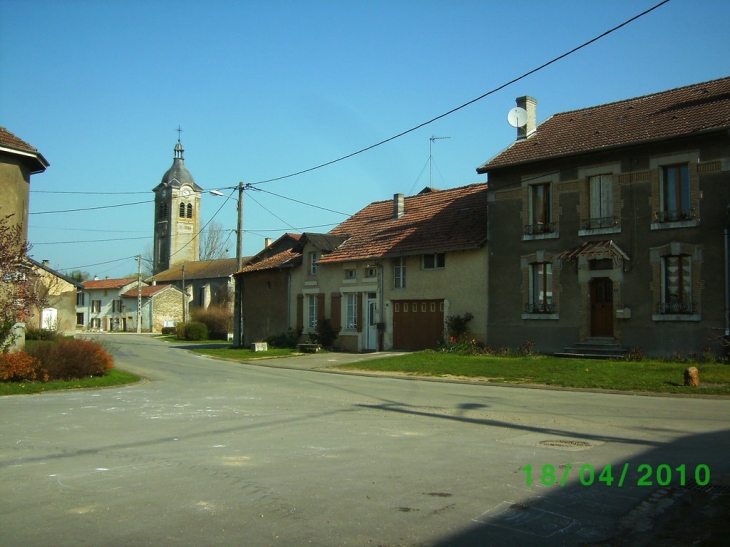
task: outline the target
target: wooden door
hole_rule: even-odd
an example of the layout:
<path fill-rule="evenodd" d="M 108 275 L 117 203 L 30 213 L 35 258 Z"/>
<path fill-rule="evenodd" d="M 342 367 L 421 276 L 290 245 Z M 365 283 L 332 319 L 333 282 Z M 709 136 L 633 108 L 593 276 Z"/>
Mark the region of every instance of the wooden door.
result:
<path fill-rule="evenodd" d="M 591 336 L 600 337 L 613 337 L 613 284 L 610 278 L 594 278 L 591 282 L 590 286 L 591 302 Z"/>

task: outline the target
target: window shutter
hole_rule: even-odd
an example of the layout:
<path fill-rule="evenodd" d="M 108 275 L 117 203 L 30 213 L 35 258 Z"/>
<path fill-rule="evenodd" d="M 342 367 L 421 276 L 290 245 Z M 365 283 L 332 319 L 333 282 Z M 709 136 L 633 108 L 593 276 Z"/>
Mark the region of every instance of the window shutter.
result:
<path fill-rule="evenodd" d="M 341 329 L 341 300 L 342 298 L 340 293 L 331 293 L 331 326 L 334 332 L 339 332 Z"/>
<path fill-rule="evenodd" d="M 303 314 L 303 308 L 304 294 L 297 294 L 297 318 L 296 327 L 298 331 L 302 331 L 304 327 Z"/>
<path fill-rule="evenodd" d="M 356 328 L 357 332 L 362 332 L 362 319 L 364 315 L 363 312 L 363 293 L 357 293 L 357 307 Z"/>

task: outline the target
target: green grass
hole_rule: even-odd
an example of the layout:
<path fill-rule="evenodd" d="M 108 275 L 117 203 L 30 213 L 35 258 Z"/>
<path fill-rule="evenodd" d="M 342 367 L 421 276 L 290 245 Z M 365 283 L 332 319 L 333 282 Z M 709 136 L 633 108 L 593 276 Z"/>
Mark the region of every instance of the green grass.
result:
<path fill-rule="evenodd" d="M 480 380 L 491 383 L 528 384 L 580 388 L 670 393 L 730 395 L 730 365 L 701 363 L 695 364 L 665 362 L 649 360 L 637 362 L 579 359 L 566 359 L 549 356 L 515 357 L 464 356 L 455 354 L 425 351 L 406 355 L 366 361 L 337 367 L 343 370 L 382 371 L 432 377 L 460 377 Z M 683 387 L 684 371 L 688 366 L 698 366 L 701 384 L 699 388 Z"/>
<path fill-rule="evenodd" d="M 27 394 L 31 394 L 56 390 L 84 388 L 93 388 L 114 386 L 137 382 L 140 378 L 130 373 L 116 369 L 112 369 L 104 376 L 86 378 L 62 381 L 38 382 L 0 382 L 0 396 L 8 395 Z"/>
<path fill-rule="evenodd" d="M 300 354 L 294 350 L 282 348 L 273 348 L 266 351 L 255 352 L 247 348 L 233 348 L 229 346 L 224 348 L 198 348 L 192 347 L 187 349 L 194 352 L 220 358 L 241 361 L 247 361 L 274 358 L 288 357 Z"/>

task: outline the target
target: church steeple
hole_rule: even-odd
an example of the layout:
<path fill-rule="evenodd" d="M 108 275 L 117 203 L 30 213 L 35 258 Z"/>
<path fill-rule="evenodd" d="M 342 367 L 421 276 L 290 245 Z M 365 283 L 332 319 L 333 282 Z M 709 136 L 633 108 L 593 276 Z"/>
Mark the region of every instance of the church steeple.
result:
<path fill-rule="evenodd" d="M 153 189 L 155 196 L 154 262 L 153 271 L 157 273 L 168 269 L 175 263 L 198 260 L 198 244 L 197 237 L 201 227 L 200 207 L 202 188 L 197 185 L 184 163 L 184 149 L 179 135 L 182 130 L 178 127 L 178 140 L 174 148 L 173 164 L 164 174 L 159 185 Z"/>

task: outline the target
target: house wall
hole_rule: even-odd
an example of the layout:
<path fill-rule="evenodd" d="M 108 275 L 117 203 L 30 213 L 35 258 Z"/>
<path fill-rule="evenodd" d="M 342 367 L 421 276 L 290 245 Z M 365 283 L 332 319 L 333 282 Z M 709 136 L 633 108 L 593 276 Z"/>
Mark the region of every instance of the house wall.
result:
<path fill-rule="evenodd" d="M 714 345 L 711 334 L 723 332 L 725 317 L 725 253 L 723 231 L 727 221 L 727 207 L 730 202 L 730 138 L 725 132 L 691 139 L 683 139 L 589 155 L 490 172 L 490 235 L 490 264 L 488 342 L 494 346 L 515 347 L 527 340 L 535 341 L 537 351 L 548 353 L 562 351 L 576 342 L 591 339 L 590 289 L 592 278 L 605 277 L 613 282 L 613 302 L 612 337 L 626 347 L 641 347 L 648 355 L 666 355 L 675 351 L 692 352 Z M 679 253 L 690 257 L 693 312 L 671 313 L 662 312 L 662 255 Z M 689 163 L 692 218 L 669 222 L 662 221 L 662 166 L 676 163 Z M 612 173 L 615 225 L 596 229 L 586 228 L 589 212 L 589 176 L 599 173 Z M 527 235 L 525 228 L 529 223 L 529 184 L 544 178 L 547 172 L 552 180 L 553 232 Z M 553 270 L 554 313 L 527 313 L 530 263 L 551 262 Z M 612 240 L 631 260 L 614 260 L 608 269 L 594 269 L 600 264 L 584 257 L 569 261 L 556 258 L 560 253 L 574 249 L 586 242 Z"/>
<path fill-rule="evenodd" d="M 179 291 L 172 289 L 167 289 L 146 300 L 148 300 L 143 307 L 143 317 L 145 317 L 148 325 L 152 321 L 152 332 L 160 332 L 165 325 L 165 322 L 172 322 L 177 323 L 182 322 L 183 318 L 181 301 L 182 295 Z"/>
<path fill-rule="evenodd" d="M 120 295 L 132 288 L 136 287 L 136 283 L 130 283 L 119 289 L 87 289 L 83 291 L 84 304 L 76 306 L 76 313 L 84 313 L 84 326 L 77 324 L 77 328 L 84 330 L 99 331 L 124 330 L 126 324 L 128 331 L 130 327 L 130 316 L 132 321 L 136 321 L 136 299 L 130 311 L 130 303 L 128 298 L 123 299 Z M 97 300 L 101 302 L 100 312 L 92 312 L 92 300 Z M 122 307 L 121 311 L 114 310 L 113 302 L 122 300 Z M 93 320 L 99 319 L 99 326 L 94 326 Z"/>
<path fill-rule="evenodd" d="M 5 216 L 10 214 L 14 215 L 10 220 L 11 224 L 21 224 L 21 237 L 22 241 L 26 241 L 28 220 L 27 213 L 29 200 L 30 174 L 27 166 L 12 155 L 0 152 L 0 183 L 2 187 L 2 215 Z"/>
<path fill-rule="evenodd" d="M 444 269 L 423 270 L 421 255 L 406 257 L 406 288 L 395 290 L 393 261 L 389 259 L 318 265 L 317 275 L 309 275 L 309 253 L 317 250 L 309 243 L 303 249 L 304 264 L 292 270 L 292 290 L 289 302 L 292 312 L 289 324 L 291 328 L 304 327 L 303 338 L 311 330 L 307 324 L 307 298 L 311 295 L 322 295 L 320 301 L 324 303 L 324 317 L 341 327 L 335 345 L 346 351 L 362 351 L 367 349 L 367 294 L 376 294 L 377 322 L 384 323 L 385 328 L 379 336 L 377 349 L 388 350 L 393 349 L 393 300 L 445 300 L 444 316 L 471 313 L 475 316 L 470 325 L 473 338 L 481 342 L 486 342 L 487 318 L 487 293 L 488 255 L 486 249 L 446 253 Z M 358 312 L 360 317 L 359 328 L 348 329 L 346 323 L 346 296 L 351 293 L 362 295 Z M 355 278 L 347 275 L 347 270 L 355 270 Z M 374 270 L 375 276 L 368 277 L 368 269 Z"/>
<path fill-rule="evenodd" d="M 76 286 L 43 270 L 39 270 L 39 274 L 48 292 L 48 308 L 53 308 L 57 310 L 57 319 L 55 328 L 58 332 L 70 335 L 76 332 L 76 297 L 77 291 Z M 42 310 L 37 309 L 32 317 L 29 317 L 26 321 L 28 328 L 41 328 L 41 314 Z"/>
<path fill-rule="evenodd" d="M 251 272 L 236 278 L 243 279 L 244 344 L 248 346 L 254 342 L 262 341 L 271 336 L 278 335 L 286 332 L 289 325 L 289 312 L 287 304 L 288 294 L 288 270 L 271 269 Z"/>

